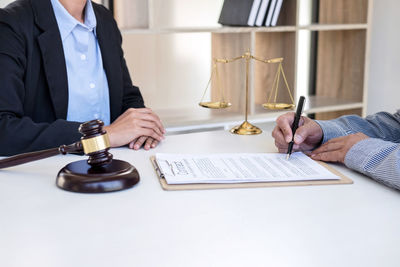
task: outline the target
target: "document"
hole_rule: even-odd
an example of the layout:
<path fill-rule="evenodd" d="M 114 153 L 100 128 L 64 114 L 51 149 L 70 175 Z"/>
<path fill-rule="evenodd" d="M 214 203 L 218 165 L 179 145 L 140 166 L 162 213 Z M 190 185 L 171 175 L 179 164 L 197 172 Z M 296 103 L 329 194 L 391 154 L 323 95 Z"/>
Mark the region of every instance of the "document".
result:
<path fill-rule="evenodd" d="M 290 160 L 286 160 L 286 154 L 274 153 L 241 153 L 219 154 L 177 154 L 157 153 L 155 157 L 156 167 L 160 176 L 166 180 L 168 184 L 220 183 L 233 183 L 266 182 L 301 181 L 330 180 L 338 180 L 341 178 L 334 174 L 324 167 L 301 152 L 296 152 L 291 155 Z"/>

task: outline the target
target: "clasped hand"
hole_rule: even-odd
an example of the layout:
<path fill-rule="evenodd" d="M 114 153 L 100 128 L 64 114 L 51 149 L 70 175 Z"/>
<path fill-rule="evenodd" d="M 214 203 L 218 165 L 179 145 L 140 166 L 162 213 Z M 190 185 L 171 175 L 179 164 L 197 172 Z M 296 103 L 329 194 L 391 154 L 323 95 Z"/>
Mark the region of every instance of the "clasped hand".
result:
<path fill-rule="evenodd" d="M 304 151 L 309 154 L 309 151 L 313 150 L 311 153 L 311 157 L 316 160 L 344 163 L 345 157 L 350 148 L 361 140 L 368 138 L 365 134 L 361 133 L 352 134 L 332 139 L 320 146 L 323 136 L 323 132 L 319 124 L 307 117 L 301 117 L 299 123 L 299 127 L 295 133 L 293 151 Z M 291 112 L 278 117 L 276 124 L 271 136 L 275 139 L 275 144 L 280 153 L 286 153 L 288 148 L 288 144 L 292 139 L 292 133 L 291 126 L 293 123 L 295 113 Z"/>
<path fill-rule="evenodd" d="M 137 108 L 139 109 L 129 108 L 110 125 L 105 127 L 104 128 L 109 135 L 111 147 L 117 147 L 129 144 L 130 148 L 136 150 L 143 146 L 147 150 L 156 147 L 159 142 L 164 139 L 165 130 L 159 117 L 149 108 Z"/>

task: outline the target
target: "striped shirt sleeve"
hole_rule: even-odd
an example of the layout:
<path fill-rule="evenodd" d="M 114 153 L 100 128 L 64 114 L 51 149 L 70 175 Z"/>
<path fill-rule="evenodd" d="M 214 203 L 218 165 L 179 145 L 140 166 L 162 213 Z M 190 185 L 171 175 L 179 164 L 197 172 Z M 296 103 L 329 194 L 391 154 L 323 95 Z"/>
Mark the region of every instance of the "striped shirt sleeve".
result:
<path fill-rule="evenodd" d="M 374 179 L 389 186 L 400 190 L 400 110 L 396 114 L 391 114 L 384 112 L 379 113 L 369 116 L 364 119 L 358 116 L 353 115 L 341 117 L 337 119 L 328 121 L 317 121 L 323 131 L 323 143 L 333 138 L 355 133 L 361 132 L 370 137 L 355 144 L 347 153 L 345 159 L 345 165 L 350 168 L 369 176 Z"/>

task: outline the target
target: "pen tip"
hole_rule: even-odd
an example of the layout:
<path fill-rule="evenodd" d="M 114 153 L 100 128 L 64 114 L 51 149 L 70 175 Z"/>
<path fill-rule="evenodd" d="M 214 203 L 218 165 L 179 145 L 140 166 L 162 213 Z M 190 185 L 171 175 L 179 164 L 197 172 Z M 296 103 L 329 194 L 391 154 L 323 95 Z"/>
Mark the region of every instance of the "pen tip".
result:
<path fill-rule="evenodd" d="M 287 154 L 286 156 L 286 160 L 289 160 L 290 154 Z"/>

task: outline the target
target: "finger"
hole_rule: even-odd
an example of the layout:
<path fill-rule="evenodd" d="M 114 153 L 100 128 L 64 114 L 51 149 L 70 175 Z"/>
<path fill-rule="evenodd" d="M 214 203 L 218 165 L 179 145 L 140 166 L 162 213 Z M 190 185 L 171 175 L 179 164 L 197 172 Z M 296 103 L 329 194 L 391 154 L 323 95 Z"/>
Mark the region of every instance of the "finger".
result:
<path fill-rule="evenodd" d="M 312 124 L 311 123 L 305 124 L 305 123 L 297 129 L 294 138 L 294 142 L 297 144 L 301 144 L 305 139 L 306 141 L 307 137 L 313 134 L 315 130 Z"/>
<path fill-rule="evenodd" d="M 283 153 L 287 153 L 288 152 L 288 148 L 287 144 L 286 146 L 280 146 L 275 144 L 279 152 Z M 298 145 L 294 144 L 292 148 L 292 152 L 298 151 L 302 151 L 301 147 Z"/>
<path fill-rule="evenodd" d="M 154 139 L 158 141 L 162 141 L 164 138 L 164 136 L 161 136 L 156 133 L 153 129 L 144 128 L 140 128 L 140 130 L 138 132 L 139 135 L 142 136 L 152 137 Z"/>
<path fill-rule="evenodd" d="M 150 114 L 148 113 L 144 113 L 139 116 L 136 116 L 133 118 L 138 119 L 148 121 L 155 123 L 158 128 L 159 128 L 162 133 L 165 133 L 165 129 L 161 122 L 161 121 L 154 113 Z"/>
<path fill-rule="evenodd" d="M 141 120 L 138 123 L 140 127 L 146 128 L 153 129 L 158 135 L 163 136 L 163 133 L 159 127 L 154 122 Z"/>
<path fill-rule="evenodd" d="M 149 150 L 151 147 L 151 145 L 154 139 L 150 137 L 148 137 L 145 142 L 143 146 L 145 150 Z"/>
<path fill-rule="evenodd" d="M 125 118 L 123 117 L 129 116 L 136 119 L 141 119 L 153 121 L 155 122 L 163 133 L 165 133 L 165 129 L 160 119 L 151 109 L 147 108 L 140 108 L 138 109 L 130 108 L 119 117 L 121 118 Z"/>
<path fill-rule="evenodd" d="M 277 125 L 272 132 L 272 136 L 275 140 L 275 144 L 277 147 L 282 146 L 287 146 L 288 143 L 287 143 L 281 130 Z"/>
<path fill-rule="evenodd" d="M 162 132 L 165 133 L 165 129 L 161 121 L 161 120 L 158 115 L 151 110 L 152 109 L 146 108 L 139 108 L 141 109 L 136 109 L 138 112 L 144 114 L 152 116 L 152 120 L 154 120 L 155 121 Z"/>
<path fill-rule="evenodd" d="M 283 145 L 275 143 L 276 148 L 280 151 L 281 150 L 286 150 L 287 151 L 288 146 Z"/>
<path fill-rule="evenodd" d="M 279 127 L 283 134 L 284 138 L 284 139 L 288 144 L 292 139 L 292 132 L 291 125 L 293 124 L 295 113 L 293 112 L 289 112 L 291 113 L 287 113 L 277 118 L 279 119 L 276 120 L 277 126 L 278 127 Z"/>
<path fill-rule="evenodd" d="M 311 158 L 315 160 L 325 161 L 330 162 L 341 162 L 341 154 L 339 150 L 335 150 L 337 151 L 324 152 L 320 152 L 322 153 L 316 154 L 312 153 Z"/>
<path fill-rule="evenodd" d="M 133 149 L 137 150 L 140 149 L 140 146 L 141 148 L 144 142 L 145 142 L 148 137 L 146 136 L 142 136 L 138 138 L 134 145 Z"/>
<path fill-rule="evenodd" d="M 159 141 L 163 140 L 165 138 L 161 133 L 160 135 L 158 130 L 158 132 L 153 128 L 142 127 L 139 125 L 140 126 L 136 128 L 136 136 L 144 136 L 151 137 Z"/>
<path fill-rule="evenodd" d="M 129 144 L 129 148 L 132 149 L 134 148 L 134 145 L 136 141 L 136 139 L 132 140 Z"/>
<path fill-rule="evenodd" d="M 281 153 L 287 153 L 287 149 L 284 149 L 278 148 L 278 152 Z"/>
<path fill-rule="evenodd" d="M 313 151 L 313 154 L 319 154 L 319 153 L 335 151 L 341 149 L 343 147 L 343 143 L 339 142 L 336 142 L 332 141 L 324 144 L 318 148 Z"/>
<path fill-rule="evenodd" d="M 158 120 L 161 121 L 161 120 L 157 114 L 155 112 L 148 108 L 144 108 L 136 110 L 140 113 L 152 115 L 154 117 Z"/>
<path fill-rule="evenodd" d="M 155 148 L 159 143 L 159 141 L 153 139 L 153 141 L 151 145 L 151 148 Z"/>
<path fill-rule="evenodd" d="M 135 109 L 137 112 L 142 113 L 155 113 L 151 110 L 153 109 L 147 108 L 139 108 Z"/>

